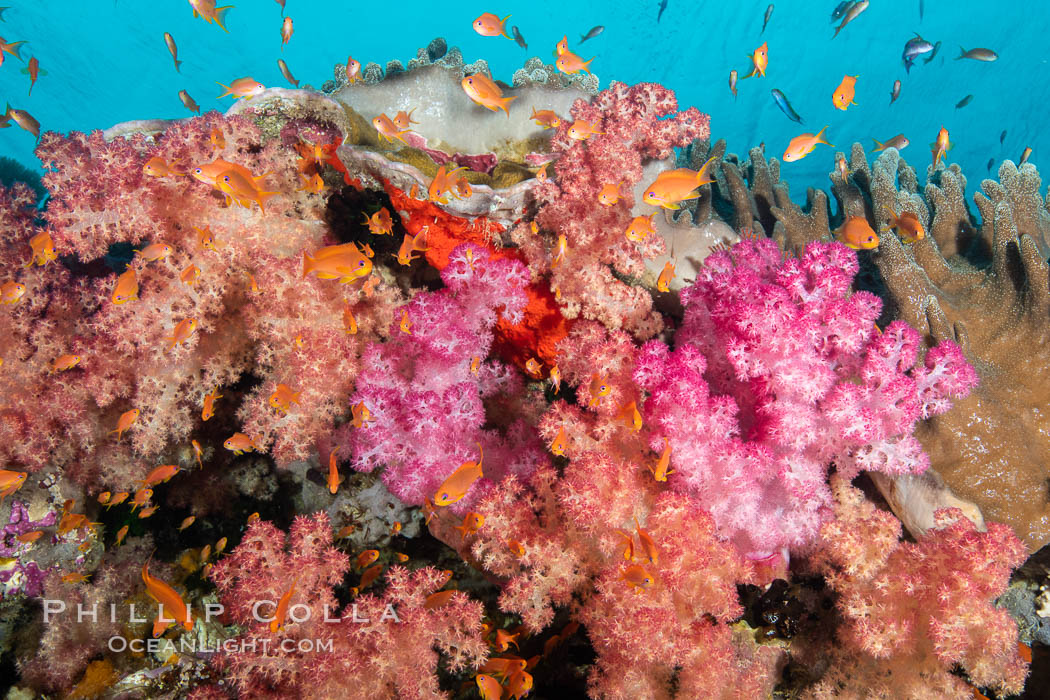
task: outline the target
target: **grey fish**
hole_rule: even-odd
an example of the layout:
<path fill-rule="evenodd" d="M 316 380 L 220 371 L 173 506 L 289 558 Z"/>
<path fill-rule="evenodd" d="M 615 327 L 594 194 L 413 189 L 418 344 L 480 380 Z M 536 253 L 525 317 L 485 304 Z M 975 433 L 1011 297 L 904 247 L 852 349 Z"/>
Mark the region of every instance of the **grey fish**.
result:
<path fill-rule="evenodd" d="M 764 15 L 763 27 L 760 33 L 764 33 L 764 31 L 773 13 L 774 9 L 774 4 L 770 3 L 767 8 Z"/>
<path fill-rule="evenodd" d="M 956 104 L 955 108 L 960 109 L 968 105 L 972 100 L 974 96 L 971 94 L 969 94 Z"/>
<path fill-rule="evenodd" d="M 802 124 L 804 123 L 802 119 L 792 107 L 783 92 L 775 88 L 771 90 L 771 94 L 777 105 L 786 116 L 793 121 Z"/>
<path fill-rule="evenodd" d="M 1007 135 L 1007 130 L 1003 130 L 1001 133 L 1000 138 L 1000 143 L 1002 146 L 1004 142 Z"/>
<path fill-rule="evenodd" d="M 851 5 L 846 12 L 841 24 L 836 29 L 833 38 L 837 37 L 838 33 L 869 7 L 869 0 L 860 0 Z"/>
<path fill-rule="evenodd" d="M 586 35 L 582 35 L 579 43 L 582 43 L 587 40 L 595 37 L 602 33 L 605 29 L 603 25 L 599 25 L 592 28 Z"/>
<path fill-rule="evenodd" d="M 987 164 L 986 169 L 989 173 L 994 162 L 994 158 L 990 158 Z"/>
<path fill-rule="evenodd" d="M 919 0 L 919 12 L 920 22 L 923 18 L 924 12 L 924 0 Z"/>
<path fill-rule="evenodd" d="M 914 37 L 908 40 L 905 45 L 902 56 L 906 71 L 910 73 L 910 68 L 914 63 L 916 57 L 934 50 L 933 44 L 923 39 L 917 32 Z"/>
<path fill-rule="evenodd" d="M 657 20 L 659 24 L 662 15 L 667 8 L 668 0 L 661 0 L 659 7 L 659 11 Z"/>
<path fill-rule="evenodd" d="M 924 64 L 928 64 L 935 58 L 938 53 L 942 43 L 941 41 L 937 41 L 934 45 L 933 50 L 929 56 L 929 57 L 924 60 Z"/>
<path fill-rule="evenodd" d="M 526 50 L 528 49 L 527 43 L 526 43 L 517 26 L 513 26 L 512 29 L 513 37 L 516 43 L 522 48 Z"/>
<path fill-rule="evenodd" d="M 832 14 L 830 20 L 832 23 L 840 19 L 854 3 L 850 0 L 844 0 L 838 4 Z"/>
<path fill-rule="evenodd" d="M 899 98 L 901 87 L 901 82 L 899 79 L 894 82 L 893 87 L 891 93 L 891 105 Z"/>
<path fill-rule="evenodd" d="M 297 88 L 299 85 L 299 81 L 293 76 L 284 60 L 282 59 L 278 59 L 278 65 L 281 72 L 286 79 Z"/>
<path fill-rule="evenodd" d="M 955 60 L 967 58 L 987 62 L 991 62 L 997 60 L 998 56 L 993 50 L 985 48 L 978 48 L 967 50 L 960 46 L 960 55 Z"/>

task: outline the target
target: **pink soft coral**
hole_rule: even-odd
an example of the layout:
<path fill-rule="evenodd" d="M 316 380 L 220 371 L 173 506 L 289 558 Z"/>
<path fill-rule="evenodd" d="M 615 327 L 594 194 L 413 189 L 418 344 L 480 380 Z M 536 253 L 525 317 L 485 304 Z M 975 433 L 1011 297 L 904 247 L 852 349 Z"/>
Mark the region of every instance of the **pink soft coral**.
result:
<path fill-rule="evenodd" d="M 634 378 L 650 395 L 645 405 L 646 422 L 655 427 L 650 446 L 660 450 L 665 436 L 672 447 L 673 486 L 691 493 L 714 516 L 722 533 L 755 558 L 764 558 L 783 548 L 802 550 L 814 539 L 831 503 L 825 477 L 832 461 L 847 478 L 866 468 L 895 473 L 919 473 L 929 464 L 911 431 L 916 421 L 947 409 L 953 397 L 963 396 L 976 384 L 976 374 L 953 344 L 947 342 L 929 352 L 923 365 L 915 366 L 920 344 L 919 334 L 902 322 L 894 322 L 879 334 L 874 325 L 881 302 L 864 291 L 849 295 L 849 286 L 857 269 L 856 255 L 840 243 L 812 243 L 801 259 L 784 259 L 773 240 L 744 241 L 728 252 L 712 254 L 682 297 L 687 311 L 673 351 L 653 340 L 639 354 Z"/>

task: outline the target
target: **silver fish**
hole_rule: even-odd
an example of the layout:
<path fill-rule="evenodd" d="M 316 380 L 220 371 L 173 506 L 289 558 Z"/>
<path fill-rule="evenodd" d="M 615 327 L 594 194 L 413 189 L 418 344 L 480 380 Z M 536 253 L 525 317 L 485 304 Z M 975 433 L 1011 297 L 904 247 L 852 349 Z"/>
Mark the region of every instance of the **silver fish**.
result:
<path fill-rule="evenodd" d="M 841 24 L 836 29 L 833 38 L 837 37 L 838 33 L 869 7 L 869 0 L 859 0 L 859 1 L 850 6 L 844 16 Z"/>
<path fill-rule="evenodd" d="M 899 98 L 901 87 L 901 82 L 899 79 L 894 82 L 893 87 L 891 93 L 891 105 Z"/>
<path fill-rule="evenodd" d="M 935 58 L 938 53 L 942 43 L 941 41 L 937 41 L 933 46 L 933 50 L 928 57 L 924 60 L 924 64 L 928 64 Z"/>
<path fill-rule="evenodd" d="M 767 8 L 764 15 L 763 27 L 760 33 L 764 33 L 764 31 L 773 13 L 774 9 L 774 4 L 770 3 Z"/>
<path fill-rule="evenodd" d="M 783 92 L 775 88 L 771 90 L 771 94 L 774 100 L 783 113 L 791 120 L 801 124 L 804 123 L 802 119 L 792 107 Z"/>
<path fill-rule="evenodd" d="M 737 86 L 738 74 L 736 69 L 730 71 L 729 86 L 735 99 L 737 96 Z"/>
<path fill-rule="evenodd" d="M 972 100 L 974 96 L 971 94 L 969 94 L 956 104 L 955 108 L 960 109 L 968 105 Z"/>
<path fill-rule="evenodd" d="M 605 29 L 603 25 L 599 25 L 592 28 L 586 35 L 582 35 L 579 43 L 582 43 L 587 40 L 595 37 L 602 33 Z"/>
<path fill-rule="evenodd" d="M 998 55 L 993 50 L 985 48 L 978 48 L 967 50 L 960 46 L 960 54 L 955 60 L 967 58 L 987 62 L 991 62 L 998 59 Z"/>
<path fill-rule="evenodd" d="M 916 57 L 934 50 L 933 45 L 916 33 L 914 37 L 910 39 L 906 42 L 902 56 L 906 71 L 910 73 L 910 69 L 914 62 Z"/>
<path fill-rule="evenodd" d="M 517 26 L 513 26 L 512 29 L 513 37 L 516 43 L 522 48 L 526 50 L 528 47 L 526 42 L 520 32 Z"/>
<path fill-rule="evenodd" d="M 298 88 L 299 84 L 298 80 L 294 78 L 287 65 L 283 59 L 278 59 L 278 65 L 281 72 L 286 79 L 293 85 Z"/>

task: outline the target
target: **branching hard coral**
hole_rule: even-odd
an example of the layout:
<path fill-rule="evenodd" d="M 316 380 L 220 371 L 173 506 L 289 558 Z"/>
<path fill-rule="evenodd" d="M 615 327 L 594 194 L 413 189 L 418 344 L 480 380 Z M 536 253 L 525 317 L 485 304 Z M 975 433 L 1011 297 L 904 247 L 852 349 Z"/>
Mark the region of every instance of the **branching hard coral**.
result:
<path fill-rule="evenodd" d="M 801 259 L 783 259 L 775 242 L 765 239 L 740 243 L 729 252 L 710 256 L 694 284 L 681 295 L 687 311 L 673 352 L 660 342 L 648 342 L 639 355 L 634 376 L 639 386 L 650 394 L 642 413 L 654 428 L 649 446 L 659 450 L 665 437 L 671 447 L 674 486 L 694 495 L 713 516 L 722 533 L 754 558 L 765 558 L 783 548 L 803 551 L 814 538 L 831 502 L 825 479 L 831 463 L 848 478 L 865 469 L 893 473 L 917 473 L 927 468 L 927 458 L 910 433 L 916 422 L 947 411 L 950 398 L 965 396 L 976 382 L 976 375 L 953 342 L 945 342 L 927 353 L 924 363 L 916 365 L 920 336 L 900 321 L 879 332 L 873 326 L 881 305 L 871 293 L 848 293 L 857 268 L 856 255 L 842 244 L 810 243 Z"/>
<path fill-rule="evenodd" d="M 543 451 L 531 430 L 519 419 L 510 420 L 504 436 L 483 426 L 486 421 L 484 401 L 520 394 L 521 380 L 517 372 L 498 360 L 487 360 L 492 342 L 494 326 L 501 317 L 517 323 L 526 303 L 527 269 L 517 260 L 491 258 L 484 248 L 467 242 L 454 249 L 441 275 L 446 287 L 434 292 L 421 292 L 395 313 L 387 343 L 370 343 L 363 353 L 362 368 L 350 404 L 365 407 L 371 417 L 356 427 L 351 423 L 340 429 L 338 441 L 346 445 L 356 470 L 368 472 L 383 465 L 382 480 L 405 504 L 422 505 L 461 463 L 483 458 L 481 487 L 510 473 L 529 474 Z M 453 506 L 459 512 L 476 498 L 475 494 Z"/>
<path fill-rule="evenodd" d="M 859 695 L 880 698 L 973 698 L 973 688 L 951 672 L 957 664 L 967 673 L 972 684 L 1007 696 L 1022 691 L 1028 666 L 1018 655 L 1017 626 L 1007 611 L 993 607 L 992 600 L 1006 589 L 1011 571 L 1027 557 L 1024 545 L 1005 524 L 989 523 L 987 532 L 979 532 L 959 511 L 939 510 L 937 526 L 913 543 L 899 542 L 900 524 L 891 514 L 876 509 L 860 492 L 841 479 L 833 479 L 836 517 L 821 528 L 821 547 L 809 563 L 839 595 L 837 606 L 844 618 L 830 657 L 831 667 L 812 692 L 820 699 Z"/>
<path fill-rule="evenodd" d="M 397 565 L 387 570 L 385 593 L 360 595 L 348 606 L 339 606 L 333 591 L 350 568 L 350 558 L 332 545 L 331 525 L 324 513 L 297 517 L 287 537 L 269 522 L 261 521 L 250 526 L 241 543 L 209 572 L 232 621 L 243 628 L 237 644 L 227 644 L 215 661 L 237 688 L 240 698 L 323 697 L 371 698 L 382 697 L 426 698 L 443 697 L 436 679 L 440 651 L 451 671 L 475 668 L 484 661 L 488 649 L 482 637 L 482 605 L 463 594 L 454 594 L 444 606 L 426 608 L 426 597 L 441 587 L 447 578 L 431 566 L 411 571 Z M 269 621 L 280 598 L 294 587 L 284 624 L 274 632 Z M 260 600 L 271 600 L 272 605 L 252 609 Z"/>
<path fill-rule="evenodd" d="M 559 290 L 566 317 L 595 319 L 614 329 L 623 327 L 641 338 L 649 338 L 663 327 L 659 315 L 653 311 L 651 294 L 642 287 L 628 285 L 616 276 L 642 276 L 645 257 L 654 257 L 661 249 L 639 247 L 623 235 L 632 218 L 630 191 L 642 176 L 642 164 L 648 160 L 668 158 L 673 148 L 687 145 L 692 139 L 707 136 L 709 118 L 692 108 L 676 114 L 677 103 L 672 92 L 652 82 L 631 86 L 615 82 L 588 103 L 578 101 L 573 105 L 572 119 L 565 119 L 552 141 L 555 158 L 550 179 L 536 186 L 534 193 L 539 210 L 535 220 L 544 235 L 539 237 L 530 233 L 528 224 L 519 225 L 512 235 L 527 257 L 534 274 L 551 273 L 551 287 Z M 599 133 L 584 141 L 574 141 L 567 134 L 573 119 L 586 121 Z M 619 184 L 622 197 L 613 206 L 599 206 L 597 198 L 603 186 Z M 557 261 L 556 241 L 563 235 L 567 248 L 563 261 Z"/>

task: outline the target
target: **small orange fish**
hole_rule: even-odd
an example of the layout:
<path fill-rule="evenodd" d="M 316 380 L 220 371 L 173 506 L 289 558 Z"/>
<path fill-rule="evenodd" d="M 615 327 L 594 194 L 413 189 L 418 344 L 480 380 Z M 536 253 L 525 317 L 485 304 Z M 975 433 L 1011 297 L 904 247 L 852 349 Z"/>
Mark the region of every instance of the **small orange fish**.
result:
<path fill-rule="evenodd" d="M 450 171 L 446 171 L 446 165 L 442 164 L 439 168 L 433 179 L 428 187 L 428 196 L 430 200 L 443 204 L 446 204 L 448 200 L 448 195 L 458 196 L 455 187 L 458 174 L 466 169 L 464 166 L 458 167 Z"/>
<path fill-rule="evenodd" d="M 142 486 L 147 487 L 153 486 L 160 483 L 164 483 L 171 479 L 174 475 L 178 473 L 179 469 L 178 465 L 162 465 L 153 469 L 147 476 L 147 477 L 139 482 Z"/>
<path fill-rule="evenodd" d="M 231 95 L 238 99 L 247 99 L 259 94 L 267 88 L 252 78 L 247 76 L 233 80 L 229 86 L 215 81 L 226 90 L 215 99 L 220 99 L 226 96 Z"/>
<path fill-rule="evenodd" d="M 290 409 L 292 403 L 299 405 L 299 399 L 301 392 L 295 392 L 290 387 L 285 384 L 278 384 L 275 390 L 271 395 L 269 399 L 270 406 L 281 412 L 287 413 Z"/>
<path fill-rule="evenodd" d="M 40 135 L 40 123 L 32 116 L 26 110 L 12 108 L 9 104 L 5 113 L 5 117 L 11 119 L 21 128 L 32 134 L 39 140 Z"/>
<path fill-rule="evenodd" d="M 933 167 L 937 168 L 941 159 L 953 146 L 949 139 L 949 132 L 942 126 L 939 131 L 936 141 L 931 146 L 933 157 Z"/>
<path fill-rule="evenodd" d="M 903 134 L 899 134 L 883 142 L 881 142 L 873 138 L 874 143 L 873 152 L 879 152 L 884 150 L 887 148 L 895 148 L 899 151 L 908 146 L 910 142 Z"/>
<path fill-rule="evenodd" d="M 592 135 L 604 135 L 605 132 L 597 131 L 594 125 L 587 121 L 582 119 L 576 119 L 567 131 L 568 137 L 575 140 L 582 141 L 589 139 Z"/>
<path fill-rule="evenodd" d="M 392 235 L 393 223 L 390 212 L 384 206 L 381 209 L 370 217 L 366 213 L 365 218 L 365 222 L 369 229 L 370 233 L 377 235 Z"/>
<path fill-rule="evenodd" d="M 351 406 L 352 416 L 351 426 L 357 428 L 362 428 L 366 427 L 368 422 L 372 421 L 370 411 L 363 401 L 361 401 Z"/>
<path fill-rule="evenodd" d="M 849 167 L 844 156 L 838 154 L 836 158 L 836 165 L 839 176 L 843 183 L 844 184 L 848 183 L 849 174 Z"/>
<path fill-rule="evenodd" d="M 107 505 L 107 508 L 118 505 L 124 502 L 131 495 L 127 492 L 120 492 L 115 494 Z"/>
<path fill-rule="evenodd" d="M 898 215 L 886 204 L 889 219 L 887 226 L 892 229 L 896 229 L 903 242 L 907 244 L 911 244 L 925 237 L 925 231 L 922 223 L 914 212 L 904 211 Z"/>
<path fill-rule="evenodd" d="M 229 450 L 233 451 L 235 455 L 240 455 L 246 452 L 257 450 L 252 438 L 245 434 L 237 432 L 224 442 L 224 447 Z"/>
<path fill-rule="evenodd" d="M 130 502 L 133 511 L 137 508 L 143 506 L 149 502 L 153 494 L 152 488 L 142 488 L 135 492 L 133 499 Z"/>
<path fill-rule="evenodd" d="M 561 375 L 560 369 L 556 364 L 550 369 L 549 377 L 553 391 L 556 393 L 560 392 Z"/>
<path fill-rule="evenodd" d="M 336 494 L 339 486 L 343 480 L 339 473 L 336 458 L 336 450 L 333 450 L 330 454 L 327 484 L 331 494 Z"/>
<path fill-rule="evenodd" d="M 675 274 L 675 262 L 673 258 L 671 260 L 667 261 L 658 278 L 657 283 L 657 290 L 664 293 L 670 292 L 669 285 L 673 281 Z"/>
<path fill-rule="evenodd" d="M 549 179 L 549 175 L 547 169 L 550 164 L 549 162 L 543 164 L 536 173 L 536 179 L 541 183 L 545 182 Z M 538 233 L 538 226 L 536 222 L 532 220 L 531 225 L 532 231 L 534 234 Z"/>
<path fill-rule="evenodd" d="M 291 16 L 285 16 L 283 20 L 280 33 L 281 34 L 282 52 L 289 41 L 293 33 L 293 22 Z"/>
<path fill-rule="evenodd" d="M 517 540 L 511 539 L 506 541 L 507 546 L 510 551 L 517 557 L 521 557 L 525 555 L 525 550 L 521 543 Z"/>
<path fill-rule="evenodd" d="M 475 681 L 478 687 L 482 700 L 501 700 L 503 688 L 500 684 L 494 677 L 484 674 L 476 674 Z"/>
<path fill-rule="evenodd" d="M 206 545 L 200 550 L 199 556 L 200 562 L 206 562 L 209 558 L 211 554 L 211 545 Z"/>
<path fill-rule="evenodd" d="M 709 169 L 715 158 L 708 159 L 697 172 L 687 168 L 681 168 L 663 172 L 658 175 L 656 180 L 648 187 L 643 195 L 643 201 L 648 204 L 674 210 L 681 208 L 681 203 L 687 200 L 700 197 L 699 187 L 714 182 L 714 178 L 710 174 Z"/>
<path fill-rule="evenodd" d="M 185 175 L 186 174 L 176 169 L 174 164 L 169 164 L 167 160 L 158 156 L 149 159 L 143 166 L 143 173 L 152 177 L 159 178 Z"/>
<path fill-rule="evenodd" d="M 189 286 L 192 286 L 196 282 L 200 275 L 200 269 L 191 263 L 180 273 L 180 281 Z"/>
<path fill-rule="evenodd" d="M 312 256 L 304 251 L 303 256 L 302 277 L 306 277 L 312 272 L 316 273 L 319 279 L 336 279 L 341 283 L 346 284 L 370 275 L 373 268 L 372 262 L 362 250 L 354 242 L 332 246 L 328 246 L 319 250 Z"/>
<path fill-rule="evenodd" d="M 845 75 L 841 82 L 832 95 L 832 100 L 834 107 L 840 110 L 845 111 L 850 104 L 855 105 L 854 97 L 855 95 L 855 85 L 859 76 L 853 76 Z"/>
<path fill-rule="evenodd" d="M 216 555 L 220 554 L 224 551 L 227 544 L 227 537 L 224 536 L 217 541 L 215 547 L 215 551 Z"/>
<path fill-rule="evenodd" d="M 20 543 L 27 544 L 33 543 L 46 533 L 42 530 L 35 530 L 20 534 L 16 538 Z"/>
<path fill-rule="evenodd" d="M 77 583 L 83 583 L 88 581 L 88 576 L 80 572 L 73 572 L 64 575 L 61 577 L 61 581 L 68 584 Z"/>
<path fill-rule="evenodd" d="M 114 546 L 120 546 L 127 534 L 129 529 L 129 525 L 125 525 L 118 530 Z"/>
<path fill-rule="evenodd" d="M 296 191 L 302 191 L 313 194 L 320 194 L 324 188 L 324 182 L 322 177 L 317 172 L 310 177 L 302 176 L 303 186 L 299 187 Z"/>
<path fill-rule="evenodd" d="M 198 242 L 202 248 L 203 248 L 217 253 L 220 246 L 214 237 L 214 235 L 210 230 L 210 225 L 202 229 L 195 226 L 193 228 L 198 234 Z"/>
<path fill-rule="evenodd" d="M 341 539 L 349 536 L 354 532 L 356 528 L 354 524 L 350 524 L 345 526 L 338 531 L 335 536 L 336 539 Z"/>
<path fill-rule="evenodd" d="M 193 621 L 189 610 L 179 594 L 163 580 L 150 576 L 148 568 L 152 558 L 152 554 L 142 568 L 142 577 L 146 585 L 148 595 L 161 605 L 161 609 L 153 628 L 153 636 L 157 637 L 161 633 L 173 622 L 182 624 L 187 631 L 191 631 L 193 627 Z M 172 614 L 175 619 L 165 618 L 165 614 Z"/>
<path fill-rule="evenodd" d="M 254 512 L 250 514 L 246 520 L 246 523 L 249 525 L 260 520 L 261 516 L 258 512 Z"/>
<path fill-rule="evenodd" d="M 111 300 L 115 304 L 119 305 L 134 300 L 138 300 L 138 284 L 135 270 L 129 267 L 118 277 Z"/>
<path fill-rule="evenodd" d="M 536 124 L 544 129 L 558 128 L 562 122 L 561 118 L 552 110 L 543 110 L 537 111 L 533 106 L 533 113 L 529 118 L 535 121 Z"/>
<path fill-rule="evenodd" d="M 180 100 L 187 109 L 200 115 L 200 108 L 199 106 L 186 90 L 181 90 L 178 94 Z"/>
<path fill-rule="evenodd" d="M 392 142 L 396 139 L 409 146 L 403 137 L 404 134 L 409 133 L 409 130 L 400 130 L 386 114 L 380 114 L 371 121 L 373 125 L 380 137 L 388 141 Z"/>
<path fill-rule="evenodd" d="M 591 399 L 588 406 L 592 408 L 598 404 L 600 399 L 608 395 L 611 391 L 611 387 L 604 378 L 595 373 L 592 377 L 589 388 Z"/>
<path fill-rule="evenodd" d="M 471 100 L 491 111 L 503 110 L 509 118 L 509 103 L 518 98 L 516 96 L 504 98 L 500 87 L 484 74 L 479 72 L 465 77 L 461 81 L 462 88 Z"/>
<path fill-rule="evenodd" d="M 529 374 L 535 378 L 539 378 L 542 374 L 542 365 L 538 362 L 536 358 L 530 358 L 525 364 L 525 369 Z"/>
<path fill-rule="evenodd" d="M 206 22 L 210 23 L 214 22 L 224 31 L 228 32 L 224 25 L 224 21 L 225 15 L 233 6 L 216 7 L 216 0 L 189 0 L 189 3 L 193 9 L 193 17 L 200 15 Z"/>
<path fill-rule="evenodd" d="M 634 543 L 633 536 L 628 531 L 621 529 L 615 529 L 615 533 L 619 535 L 624 541 L 622 556 L 625 560 L 630 561 L 634 559 Z"/>
<path fill-rule="evenodd" d="M 192 515 L 185 518 L 177 529 L 178 531 L 182 531 L 192 525 L 195 520 L 195 516 Z"/>
<path fill-rule="evenodd" d="M 174 328 L 171 336 L 165 337 L 165 340 L 170 342 L 169 350 L 173 349 L 181 343 L 184 347 L 195 330 L 197 325 L 196 319 L 182 319 Z"/>
<path fill-rule="evenodd" d="M 635 401 L 632 401 L 625 405 L 618 416 L 627 426 L 636 432 L 640 430 L 642 426 L 642 418 Z"/>
<path fill-rule="evenodd" d="M 202 419 L 203 421 L 207 421 L 214 416 L 214 401 L 219 398 L 224 396 L 218 393 L 218 388 L 215 388 L 212 393 L 205 395 L 203 400 Z"/>
<path fill-rule="evenodd" d="M 454 590 L 447 590 L 434 593 L 426 597 L 423 608 L 426 609 L 434 609 L 442 607 L 447 604 L 453 595 L 460 591 Z"/>
<path fill-rule="evenodd" d="M 399 328 L 402 332 L 408 334 L 412 334 L 411 328 L 412 324 L 408 317 L 407 310 L 402 308 L 401 322 L 400 320 Z"/>
<path fill-rule="evenodd" d="M 356 567 L 362 569 L 371 565 L 379 559 L 379 550 L 371 549 L 361 552 L 356 559 Z"/>
<path fill-rule="evenodd" d="M 563 425 L 556 435 L 549 448 L 552 454 L 559 456 L 564 456 L 564 452 L 566 447 L 566 437 Z"/>
<path fill-rule="evenodd" d="M 270 621 L 270 632 L 275 633 L 283 629 L 291 598 L 294 594 L 298 578 L 298 576 L 292 583 L 289 589 L 282 595 L 277 604 L 274 619 Z"/>
<path fill-rule="evenodd" d="M 118 420 L 117 427 L 115 430 L 109 432 L 108 434 L 117 433 L 118 435 L 118 442 L 121 438 L 123 433 L 131 427 L 136 421 L 140 414 L 140 410 L 135 408 L 121 414 Z"/>
<path fill-rule="evenodd" d="M 403 526 L 400 521 L 396 521 L 391 525 L 390 532 L 391 536 L 398 536 L 402 532 Z"/>
<path fill-rule="evenodd" d="M 645 530 L 641 528 L 636 517 L 635 520 L 636 528 L 636 532 L 650 564 L 657 565 L 659 556 L 659 549 L 651 535 Z"/>
<path fill-rule="evenodd" d="M 159 261 L 170 255 L 173 249 L 170 245 L 161 242 L 151 244 L 144 248 L 138 251 L 138 256 L 149 262 Z"/>
<path fill-rule="evenodd" d="M 14 281 L 9 281 L 4 283 L 0 288 L 0 303 L 5 304 L 14 304 L 20 301 L 26 290 L 25 285 Z"/>
<path fill-rule="evenodd" d="M 620 193 L 619 188 L 621 183 L 616 183 L 614 184 L 605 184 L 600 191 L 597 198 L 599 203 L 604 206 L 614 206 L 620 199 Z"/>
<path fill-rule="evenodd" d="M 383 571 L 383 564 L 376 564 L 364 571 L 358 586 L 359 590 L 363 590 L 375 581 Z"/>
<path fill-rule="evenodd" d="M 494 645 L 495 649 L 501 653 L 506 652 L 512 643 L 515 648 L 518 648 L 517 639 L 520 633 L 511 634 L 501 628 L 496 631 L 496 637 Z"/>
<path fill-rule="evenodd" d="M 480 356 L 476 356 L 471 359 L 470 368 L 471 375 L 478 376 L 480 366 L 481 358 Z"/>
<path fill-rule="evenodd" d="M 753 53 L 749 55 L 753 64 L 753 71 L 743 78 L 745 79 L 757 75 L 764 77 L 768 64 L 768 42 L 764 42 L 761 46 L 756 49 Z"/>
<path fill-rule="evenodd" d="M 793 162 L 801 159 L 805 157 L 815 149 L 817 144 L 823 144 L 835 147 L 821 137 L 828 126 L 824 126 L 816 135 L 807 133 L 798 136 L 791 139 L 788 146 L 783 155 L 784 162 Z"/>
<path fill-rule="evenodd" d="M 31 96 L 32 90 L 40 74 L 41 75 L 47 75 L 47 71 L 42 71 L 39 66 L 38 57 L 34 56 L 28 60 L 27 67 L 22 69 L 22 72 L 28 75 L 31 81 L 28 96 Z"/>
<path fill-rule="evenodd" d="M 634 588 L 636 594 L 652 586 L 655 581 L 654 577 L 645 569 L 639 565 L 635 564 L 627 567 L 621 575 L 621 580 L 625 581 L 629 587 Z"/>
<path fill-rule="evenodd" d="M 51 371 L 52 373 L 70 370 L 78 365 L 81 361 L 81 356 L 74 354 L 65 354 L 60 356 L 53 362 Z"/>
<path fill-rule="evenodd" d="M 138 513 L 138 518 L 143 519 L 151 517 L 155 513 L 158 508 L 155 504 L 144 508 Z"/>
<path fill-rule="evenodd" d="M 551 263 L 552 268 L 558 265 L 566 259 L 568 250 L 567 240 L 565 234 L 560 234 L 557 241 L 556 251 Z"/>
<path fill-rule="evenodd" d="M 650 234 L 655 233 L 654 219 L 656 215 L 655 213 L 649 216 L 640 216 L 634 217 L 625 232 L 625 236 L 629 241 L 638 242 L 643 242 Z"/>
<path fill-rule="evenodd" d="M 228 170 L 221 173 L 216 177 L 215 182 L 218 187 L 224 194 L 229 195 L 232 199 L 245 206 L 250 202 L 255 202 L 260 208 L 261 213 L 265 213 L 265 204 L 268 199 L 279 193 L 274 191 L 264 191 L 256 187 L 255 180 L 236 170 Z"/>
<path fill-rule="evenodd" d="M 520 700 L 526 696 L 530 692 L 533 687 L 533 678 L 530 674 L 523 670 L 518 670 L 508 678 L 506 689 L 508 700 Z"/>
<path fill-rule="evenodd" d="M 671 454 L 671 448 L 668 439 L 664 436 L 664 448 L 656 464 L 649 467 L 653 474 L 656 481 L 663 482 L 667 480 L 667 476 L 675 472 L 669 469 Z"/>
<path fill-rule="evenodd" d="M 352 335 L 358 333 L 358 326 L 355 318 L 352 312 L 350 305 L 347 302 L 344 306 L 343 315 L 343 324 L 346 333 Z"/>
<path fill-rule="evenodd" d="M 857 250 L 878 248 L 879 243 L 878 236 L 864 217 L 856 216 L 851 216 L 835 231 L 836 239 L 851 248 Z"/>
<path fill-rule="evenodd" d="M 458 530 L 463 538 L 476 533 L 484 524 L 485 520 L 483 515 L 473 512 L 469 512 L 464 518 L 461 524 L 453 527 Z"/>
<path fill-rule="evenodd" d="M 44 231 L 30 238 L 29 243 L 32 253 L 32 257 L 26 267 L 36 264 L 43 267 L 52 261 L 57 260 L 57 256 L 52 238 L 48 232 Z"/>
<path fill-rule="evenodd" d="M 566 49 L 558 55 L 555 64 L 556 68 L 560 71 L 567 74 L 574 74 L 583 71 L 589 73 L 589 65 L 594 59 L 583 61 L 581 57 Z"/>
<path fill-rule="evenodd" d="M 482 36 L 489 37 L 503 36 L 509 39 L 513 38 L 506 33 L 505 23 L 511 15 L 508 15 L 501 20 L 496 14 L 486 12 L 475 19 L 472 25 L 475 31 Z"/>
<path fill-rule="evenodd" d="M 361 75 L 361 63 L 351 57 L 348 57 L 345 70 L 348 83 L 353 84 L 359 81 L 363 81 L 363 77 Z"/>
<path fill-rule="evenodd" d="M 407 112 L 403 110 L 399 111 L 392 120 L 397 128 L 403 130 L 408 130 L 411 124 L 416 124 L 420 123 L 410 118 L 415 109 L 415 108 Z"/>
<path fill-rule="evenodd" d="M 483 477 L 482 467 L 483 455 L 482 447 L 478 443 L 479 457 L 476 462 L 468 461 L 461 464 L 441 485 L 438 489 L 433 502 L 438 506 L 444 507 L 461 500 L 477 480 Z"/>

